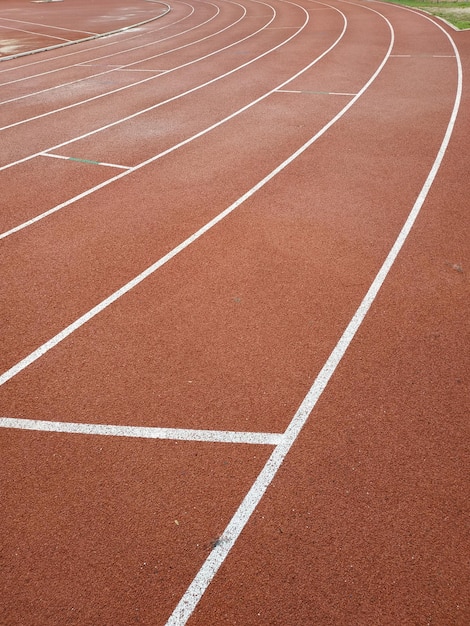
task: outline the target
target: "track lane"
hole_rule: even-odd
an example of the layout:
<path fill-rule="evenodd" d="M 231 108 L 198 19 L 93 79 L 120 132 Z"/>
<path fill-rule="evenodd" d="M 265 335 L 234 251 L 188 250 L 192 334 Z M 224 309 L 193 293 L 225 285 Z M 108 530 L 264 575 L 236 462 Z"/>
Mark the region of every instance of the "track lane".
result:
<path fill-rule="evenodd" d="M 109 8 L 113 13 L 103 20 L 103 11 L 106 7 L 106 3 L 101 3 L 93 19 L 95 31 L 84 32 L 75 29 L 77 22 L 81 25 L 85 25 L 83 20 L 92 17 L 93 9 L 88 6 L 88 11 L 83 7 L 81 2 L 70 0 L 68 4 L 59 8 L 54 13 L 55 7 L 47 9 L 44 18 L 44 22 L 53 22 L 55 17 L 61 26 L 16 19 L 25 17 L 24 8 L 13 1 L 9 3 L 9 7 L 3 7 L 0 21 L 7 30 L 13 27 L 19 29 L 10 33 L 8 38 L 2 40 L 0 49 L 1 61 L 6 61 L 68 46 L 86 41 L 108 36 L 135 28 L 158 19 L 168 12 L 169 8 L 164 2 L 149 0 L 152 4 L 143 5 L 133 13 L 128 13 L 134 9 L 128 6 L 119 7 L 115 1 Z M 38 16 L 41 7 L 32 5 L 29 9 L 27 16 L 33 19 Z M 73 28 L 63 28 L 68 22 Z M 152 7 L 147 14 L 145 8 Z M 52 36 L 51 30 L 58 34 Z M 9 13 L 14 19 L 8 18 Z M 33 4 L 43 4 L 38 1 Z M 125 14 L 115 15 L 120 12 Z M 69 38 L 65 39 L 65 33 Z"/>
<path fill-rule="evenodd" d="M 0 540 L 8 569 L 2 572 L 3 599 L 0 608 L 0 619 L 9 624 L 34 623 L 39 618 L 44 625 L 66 623 L 80 625 L 128 623 L 135 619 L 145 624 L 155 623 L 155 612 L 169 612 L 184 588 L 184 575 L 191 576 L 191 564 L 208 554 L 232 511 L 269 454 L 270 446 L 259 446 L 132 440 L 50 434 L 39 434 L 2 431 L 2 448 L 10 460 L 2 469 L 4 485 L 10 478 L 16 481 L 16 492 L 5 493 L 0 505 L 3 531 Z M 206 491 L 208 477 L 218 486 Z M 156 542 L 165 536 L 166 540 L 156 547 Z M 212 520 L 207 524 L 207 513 L 212 514 Z"/>
<path fill-rule="evenodd" d="M 464 197 L 468 184 L 460 155 L 469 141 L 467 114 L 470 94 L 465 82 L 460 116 L 435 182 L 408 239 L 373 306 L 305 428 L 235 548 L 188 623 L 203 624 L 208 617 L 220 624 L 247 623 L 255 618 L 263 623 L 308 622 L 314 618 L 325 625 L 342 622 L 467 624 L 469 615 L 467 561 L 469 542 L 465 516 L 468 509 L 468 486 L 465 481 L 470 461 L 466 444 L 468 437 L 468 398 L 462 385 L 468 372 L 468 353 L 461 348 L 468 333 L 461 323 L 468 306 L 469 287 L 462 264 L 468 264 L 467 245 L 470 228 Z M 464 59 L 464 77 L 470 66 L 468 33 L 452 34 Z M 392 9 L 383 11 L 396 18 Z"/>

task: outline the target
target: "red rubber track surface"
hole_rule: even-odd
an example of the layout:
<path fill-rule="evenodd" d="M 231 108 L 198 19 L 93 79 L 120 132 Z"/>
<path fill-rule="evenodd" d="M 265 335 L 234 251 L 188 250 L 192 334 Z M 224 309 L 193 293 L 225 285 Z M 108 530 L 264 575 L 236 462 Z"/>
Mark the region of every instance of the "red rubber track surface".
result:
<path fill-rule="evenodd" d="M 172 1 L 170 13 L 135 30 L 0 63 L 0 178 L 1 346 L 0 396 L 1 502 L 1 625 L 280 625 L 469 625 L 469 489 L 469 181 L 466 155 L 470 144 L 470 36 L 419 13 L 388 4 L 358 1 Z M 55 27 L 98 32 L 89 25 L 101 15 L 104 31 L 114 30 L 124 3 L 90 3 L 75 13 L 73 0 L 41 6 L 44 37 Z M 403 245 L 356 332 L 350 333 L 344 357 L 331 359 L 396 240 Z M 323 375 L 325 362 L 330 375 L 298 436 L 289 439 L 298 411 Z M 245 503 L 288 441 L 285 457 L 264 485 L 249 515 Z M 130 0 L 125 13 L 158 13 L 162 6 Z M 415 206 L 421 208 L 407 238 L 401 231 Z M 0 24 L 18 5 L 0 0 Z"/>

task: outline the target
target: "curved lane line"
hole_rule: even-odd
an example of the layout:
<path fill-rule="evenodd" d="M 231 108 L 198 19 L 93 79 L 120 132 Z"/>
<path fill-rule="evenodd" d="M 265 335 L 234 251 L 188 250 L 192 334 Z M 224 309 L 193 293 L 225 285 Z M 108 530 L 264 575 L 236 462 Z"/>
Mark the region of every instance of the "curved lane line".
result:
<path fill-rule="evenodd" d="M 168 626 L 184 626 L 235 543 L 275 476 L 310 415 L 362 323 L 405 242 L 425 200 L 439 168 L 450 140 L 460 104 L 462 89 L 462 68 L 458 51 L 452 39 L 445 30 L 436 24 L 450 40 L 456 54 L 458 73 L 458 84 L 454 105 L 444 138 L 432 167 L 417 199 L 394 244 L 364 298 L 311 387 L 283 435 L 283 440 L 275 449 L 227 526 L 219 541 L 205 561 L 165 625 Z M 390 22 L 384 18 L 392 29 Z"/>
<path fill-rule="evenodd" d="M 158 0 L 149 0 L 149 1 L 161 4 L 167 7 L 165 11 L 159 15 L 144 21 L 125 27 L 104 33 L 64 43 L 20 53 L 0 58 L 0 62 L 16 59 L 22 57 L 27 56 L 68 46 L 86 42 L 124 32 L 130 29 L 138 27 L 146 24 L 161 18 L 168 14 L 171 10 L 170 6 L 163 2 L 158 2 Z"/>
<path fill-rule="evenodd" d="M 186 33 L 206 23 L 202 22 L 201 24 L 161 39 L 155 41 L 97 57 L 81 62 L 75 62 L 70 65 L 61 67 L 43 72 L 8 81 L 0 84 L 0 87 L 10 85 L 28 80 L 34 79 L 58 72 L 92 64 L 97 61 L 101 61 L 106 58 L 137 50 L 166 41 L 170 39 Z M 186 4 L 191 10 L 188 14 L 166 26 L 159 28 L 154 31 L 146 31 L 145 35 L 156 33 L 170 26 L 173 26 L 188 19 L 193 15 L 195 10 L 193 6 L 183 2 L 182 4 Z M 0 102 L 2 104 L 41 93 L 49 89 L 46 89 L 39 92 L 32 93 L 13 99 Z M 52 89 L 59 87 L 66 86 L 73 83 L 65 83 L 49 88 Z M 114 68 L 105 72 L 93 75 L 93 77 L 101 75 L 115 70 Z M 64 58 L 63 55 L 50 60 L 53 61 Z M 144 36 L 144 33 L 137 36 Z M 20 66 L 20 70 L 24 66 Z M 71 82 L 79 82 L 78 80 Z"/>
<path fill-rule="evenodd" d="M 6 130 L 53 114 L 74 108 L 81 105 L 125 90 L 157 79 L 162 76 L 169 74 L 215 55 L 253 37 L 268 27 L 276 17 L 276 13 L 273 7 L 269 7 L 274 10 L 274 15 L 263 27 L 243 38 L 196 59 L 194 59 L 181 65 L 165 71 L 156 76 L 152 76 L 133 83 L 63 107 L 29 118 L 1 127 L 0 131 Z M 283 46 L 300 33 L 308 21 L 308 18 L 303 26 L 293 35 L 285 40 L 280 44 L 246 63 L 236 67 L 229 71 L 211 80 L 168 100 L 161 102 L 115 122 L 70 141 L 74 141 L 84 137 L 132 118 L 133 117 L 157 108 L 173 100 L 184 96 L 228 76 L 232 73 L 241 69 Z M 26 158 L 0 167 L 0 171 L 9 167 L 13 166 L 35 157 L 38 154 L 33 154 Z M 42 152 L 66 145 L 69 141 L 64 143 L 42 151 Z"/>

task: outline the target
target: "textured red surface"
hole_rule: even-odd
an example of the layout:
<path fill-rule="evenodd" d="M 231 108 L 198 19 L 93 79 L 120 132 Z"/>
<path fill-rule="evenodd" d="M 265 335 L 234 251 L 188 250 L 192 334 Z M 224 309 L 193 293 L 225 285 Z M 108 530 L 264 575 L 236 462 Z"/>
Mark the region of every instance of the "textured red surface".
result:
<path fill-rule="evenodd" d="M 462 58 L 464 79 L 461 108 L 442 166 L 405 245 L 351 345 L 282 466 L 188 623 L 192 624 L 333 625 L 421 624 L 466 626 L 470 622 L 468 505 L 469 237 L 467 154 L 470 141 L 469 32 L 458 33 L 402 8 L 376 3 L 173 3 L 171 13 L 135 32 L 0 63 L 0 128 L 1 149 L 2 233 L 80 194 L 85 196 L 0 241 L 2 331 L 1 372 L 10 368 L 144 270 L 233 203 L 336 116 L 377 70 L 394 35 L 393 50 L 378 77 L 346 114 L 301 155 L 215 227 L 0 388 L 0 416 L 66 422 L 283 433 L 385 259 L 424 184 L 446 131 L 458 84 L 455 53 L 442 28 L 450 32 Z M 0 429 L 2 503 L 0 623 L 8 625 L 164 624 L 266 462 L 273 446 L 165 441 Z M 89 30 L 99 7 L 89 5 L 70 19 L 71 0 L 53 5 L 62 17 L 49 25 Z M 88 191 L 125 170 L 105 165 L 133 167 L 239 111 L 222 125 L 96 191 Z M 339 10 L 348 18 L 344 36 L 328 54 L 291 82 L 249 107 L 331 47 L 346 24 Z M 134 0 L 125 6 L 149 13 L 156 7 Z M 0 18 L 19 3 L 0 3 Z"/>

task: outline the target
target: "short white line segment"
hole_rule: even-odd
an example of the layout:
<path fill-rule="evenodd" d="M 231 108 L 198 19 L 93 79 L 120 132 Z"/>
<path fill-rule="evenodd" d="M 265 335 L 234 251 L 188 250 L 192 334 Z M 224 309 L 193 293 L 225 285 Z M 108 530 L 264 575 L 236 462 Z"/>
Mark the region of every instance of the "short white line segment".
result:
<path fill-rule="evenodd" d="M 38 155 L 41 156 L 47 157 L 64 160 L 75 162 L 79 162 L 87 164 L 91 164 L 120 169 L 127 170 L 133 169 L 131 168 L 133 167 L 96 161 L 82 158 L 78 158 L 67 156 L 54 154 L 43 152 Z"/>
<path fill-rule="evenodd" d="M 49 421 L 0 417 L 0 428 L 4 428 L 47 432 L 89 435 L 112 436 L 136 438 L 223 443 L 251 444 L 264 445 L 278 445 L 284 435 L 276 433 L 225 431 L 189 429 L 114 425 Z"/>

